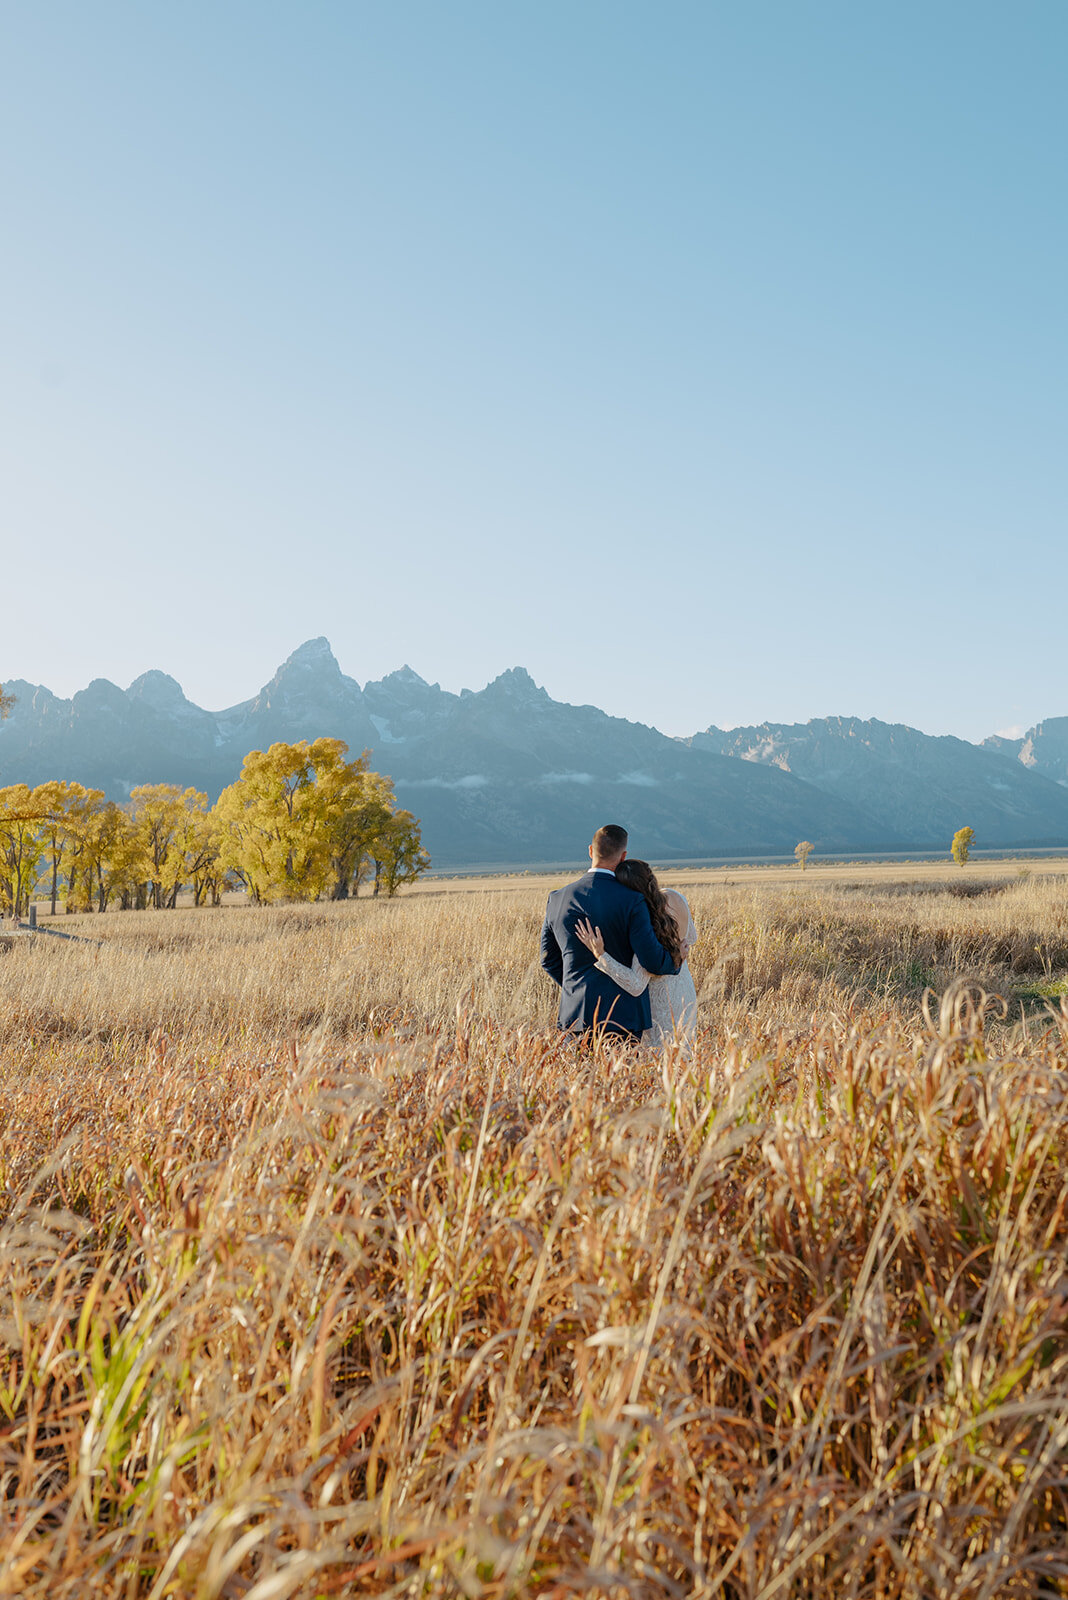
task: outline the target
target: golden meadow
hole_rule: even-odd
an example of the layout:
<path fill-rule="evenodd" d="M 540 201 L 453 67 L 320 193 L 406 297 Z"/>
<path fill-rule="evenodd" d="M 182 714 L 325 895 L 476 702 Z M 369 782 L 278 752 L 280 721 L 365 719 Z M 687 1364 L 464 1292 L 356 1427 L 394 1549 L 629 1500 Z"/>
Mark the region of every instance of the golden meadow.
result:
<path fill-rule="evenodd" d="M 250 1600 L 368 1594 L 476 1596 L 988 1597 L 1068 1594 L 1067 1010 L 1068 882 L 1000 870 L 919 878 L 684 881 L 702 937 L 692 957 L 702 1014 L 693 1057 L 580 1050 L 551 1029 L 556 994 L 534 959 L 548 880 L 424 885 L 397 900 L 257 910 L 233 907 L 59 920 L 100 942 L 19 939 L 0 959 L 2 1094 L 0 1272 L 0 1592 L 13 1595 Z"/>

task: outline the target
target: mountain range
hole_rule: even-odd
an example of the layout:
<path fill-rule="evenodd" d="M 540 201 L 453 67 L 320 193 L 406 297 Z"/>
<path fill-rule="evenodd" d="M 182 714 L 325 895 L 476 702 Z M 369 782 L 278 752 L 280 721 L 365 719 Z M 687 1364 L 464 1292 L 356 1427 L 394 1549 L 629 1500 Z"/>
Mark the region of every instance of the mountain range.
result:
<path fill-rule="evenodd" d="M 217 713 L 191 703 L 172 676 L 149 670 L 124 690 L 99 678 L 67 700 L 22 680 L 4 681 L 15 707 L 0 727 L 0 784 L 72 778 L 121 800 L 140 782 L 171 782 L 204 790 L 213 798 L 238 776 L 246 752 L 276 742 L 328 735 L 345 739 L 354 753 L 369 748 L 372 767 L 393 777 L 399 801 L 421 818 L 424 839 L 438 867 L 581 861 L 593 826 L 620 820 L 632 831 L 632 851 L 659 860 L 787 853 L 804 837 L 821 852 L 945 848 L 958 826 L 972 825 L 979 847 L 1068 846 L 1068 718 L 1049 719 L 1018 740 L 994 736 L 979 745 L 872 720 L 830 717 L 803 724 L 705 730 L 681 740 L 589 707 L 556 702 L 519 666 L 503 673 L 480 691 L 452 694 L 406 667 L 363 686 L 342 673 L 325 638 L 300 645 L 254 698 Z"/>

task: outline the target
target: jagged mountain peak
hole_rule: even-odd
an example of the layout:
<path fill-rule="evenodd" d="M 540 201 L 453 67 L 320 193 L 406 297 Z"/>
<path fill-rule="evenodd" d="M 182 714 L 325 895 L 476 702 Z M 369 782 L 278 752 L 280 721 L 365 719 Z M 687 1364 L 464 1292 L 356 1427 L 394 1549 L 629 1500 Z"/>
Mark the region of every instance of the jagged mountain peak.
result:
<path fill-rule="evenodd" d="M 324 735 L 343 738 L 353 752 L 370 749 L 372 766 L 394 778 L 399 800 L 422 818 L 426 842 L 437 862 L 582 860 L 591 827 L 605 815 L 620 816 L 649 857 L 790 852 L 799 837 L 816 841 L 817 849 L 923 847 L 948 841 L 962 823 L 974 826 L 981 845 L 1068 843 L 1068 719 L 1049 719 L 1029 732 L 1018 751 L 1001 739 L 982 749 L 950 736 L 930 737 L 906 726 L 846 715 L 705 732 L 680 741 L 597 709 L 558 702 L 522 666 L 511 666 L 478 691 L 457 695 L 423 679 L 408 663 L 364 687 L 342 673 L 328 641 L 320 636 L 300 644 L 255 697 L 216 714 L 192 705 L 175 679 L 160 670 L 146 671 L 125 690 L 102 678 L 65 700 L 41 687 L 9 680 L 17 705 L 0 727 L 0 767 L 7 782 L 74 778 L 119 797 L 141 782 L 174 782 L 216 793 L 235 778 L 249 749 Z"/>
<path fill-rule="evenodd" d="M 287 704 L 312 703 L 319 705 L 331 704 L 339 697 L 358 700 L 361 695 L 360 684 L 343 674 L 329 643 L 325 638 L 319 637 L 305 642 L 290 654 L 253 701 L 248 703 L 250 710 L 267 706 L 279 708 Z"/>
<path fill-rule="evenodd" d="M 341 670 L 328 640 L 323 635 L 306 641 L 291 653 L 275 674 L 275 682 L 285 675 L 312 673 L 322 677 L 341 678 Z"/>
<path fill-rule="evenodd" d="M 287 664 L 293 664 L 302 661 L 320 660 L 324 659 L 330 662 L 336 661 L 329 640 L 324 636 L 317 636 L 305 641 L 292 651 L 287 659 Z"/>
<path fill-rule="evenodd" d="M 158 669 L 150 669 L 142 674 L 131 683 L 125 694 L 132 700 L 140 700 L 160 709 L 189 704 L 179 682 L 170 675 Z"/>
<path fill-rule="evenodd" d="M 486 686 L 484 693 L 496 692 L 518 698 L 546 701 L 550 698 L 546 690 L 538 685 L 528 671 L 523 666 L 516 666 L 502 672 Z"/>
<path fill-rule="evenodd" d="M 409 664 L 405 663 L 402 667 L 386 675 L 380 682 L 384 685 L 399 686 L 408 685 L 420 688 L 431 688 L 430 684 L 415 671 Z"/>
<path fill-rule="evenodd" d="M 105 705 L 116 708 L 126 703 L 126 693 L 108 678 L 94 678 L 83 690 L 77 691 L 73 697 L 73 705 L 80 707 L 91 705 Z"/>
<path fill-rule="evenodd" d="M 1045 775 L 1064 787 L 1068 787 L 1068 717 L 1048 717 L 1037 723 L 1019 738 L 996 734 L 983 741 L 984 747 L 999 751 L 1011 759 L 1015 759 L 1025 768 Z"/>
<path fill-rule="evenodd" d="M 10 721 L 31 719 L 35 711 L 39 712 L 44 708 L 64 704 L 53 692 L 41 685 L 36 685 L 21 679 L 6 679 L 2 685 L 5 692 L 13 696 L 14 704 L 9 714 Z"/>

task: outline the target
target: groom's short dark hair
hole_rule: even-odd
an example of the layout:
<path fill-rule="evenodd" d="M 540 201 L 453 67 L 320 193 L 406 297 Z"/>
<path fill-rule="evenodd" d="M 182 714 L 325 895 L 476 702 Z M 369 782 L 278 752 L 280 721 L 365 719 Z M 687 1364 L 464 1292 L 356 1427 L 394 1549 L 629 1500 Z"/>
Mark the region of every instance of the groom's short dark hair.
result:
<path fill-rule="evenodd" d="M 593 837 L 592 846 L 594 854 L 601 859 L 610 859 L 621 855 L 628 846 L 628 831 L 619 825 L 609 824 L 598 828 Z"/>

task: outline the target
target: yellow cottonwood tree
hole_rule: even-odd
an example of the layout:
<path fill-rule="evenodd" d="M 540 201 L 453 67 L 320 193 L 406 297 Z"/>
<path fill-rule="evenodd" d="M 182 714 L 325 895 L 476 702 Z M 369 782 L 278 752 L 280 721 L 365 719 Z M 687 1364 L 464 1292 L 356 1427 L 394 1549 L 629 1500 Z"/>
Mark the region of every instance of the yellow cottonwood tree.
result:
<path fill-rule="evenodd" d="M 113 900 L 123 909 L 144 909 L 148 903 L 145 873 L 145 855 L 143 841 L 126 807 L 108 803 L 98 816 L 97 827 L 91 842 L 98 846 L 95 858 L 97 910 L 103 912 Z"/>
<path fill-rule="evenodd" d="M 32 790 L 25 784 L 17 784 L 0 789 L 0 909 L 19 917 L 27 910 L 35 888 L 44 850 L 41 838 L 41 820 Z"/>
<path fill-rule="evenodd" d="M 391 821 L 395 804 L 392 781 L 387 777 L 367 770 L 367 751 L 355 762 L 344 762 L 343 756 L 317 768 L 323 803 L 323 842 L 329 857 L 328 890 L 332 899 L 344 899 L 358 890 L 362 866 Z"/>
<path fill-rule="evenodd" d="M 69 906 L 76 910 L 105 912 L 113 897 L 128 895 L 140 877 L 143 854 L 130 818 L 116 802 L 104 800 L 99 791 L 89 791 L 90 801 L 79 816 L 77 871 L 71 874 Z"/>
<path fill-rule="evenodd" d="M 41 816 L 40 830 L 44 857 L 50 872 L 49 890 L 51 914 L 55 916 L 61 874 L 66 868 L 70 851 L 71 837 L 68 826 L 68 813 L 77 799 L 84 797 L 86 791 L 82 785 L 65 781 L 50 780 L 38 786 L 34 791 L 34 804 Z"/>
<path fill-rule="evenodd" d="M 375 896 L 383 887 L 387 897 L 393 897 L 400 885 L 412 882 L 430 866 L 430 855 L 421 844 L 418 822 L 411 812 L 402 809 L 393 814 L 375 844 L 372 852 L 375 868 Z"/>
<path fill-rule="evenodd" d="M 191 849 L 199 857 L 204 845 L 194 837 L 196 829 L 194 818 L 208 815 L 207 795 L 192 788 L 182 789 L 174 784 L 139 785 L 131 790 L 129 809 L 136 837 L 143 853 L 142 876 L 149 884 L 150 904 L 157 909 L 175 907 L 179 890 L 193 878 L 193 863 L 190 858 Z"/>
<path fill-rule="evenodd" d="M 968 825 L 955 831 L 951 844 L 951 851 L 954 861 L 962 868 L 966 865 L 974 842 L 974 829 Z"/>
<path fill-rule="evenodd" d="M 255 750 L 247 754 L 239 780 L 222 792 L 215 809 L 221 825 L 220 857 L 225 866 L 240 876 L 255 904 L 318 898 L 326 881 L 328 869 L 327 850 L 318 826 L 323 809 L 316 791 L 313 749 L 325 741 L 302 742 L 292 745 L 277 742 L 266 752 Z"/>
<path fill-rule="evenodd" d="M 193 889 L 194 905 L 199 907 L 208 899 L 213 906 L 221 905 L 221 895 L 226 872 L 220 861 L 221 832 L 218 820 L 214 810 L 197 810 L 190 813 L 184 837 L 184 846 L 188 879 Z"/>
<path fill-rule="evenodd" d="M 66 798 L 64 817 L 66 872 L 65 908 L 69 912 L 93 909 L 98 870 L 99 814 L 108 804 L 102 790 L 85 788 L 73 784 Z"/>
<path fill-rule="evenodd" d="M 367 753 L 347 761 L 348 747 L 342 740 L 321 738 L 314 741 L 272 745 L 267 752 L 253 751 L 246 757 L 239 780 L 222 793 L 215 809 L 220 831 L 219 862 L 239 877 L 255 903 L 346 897 L 358 882 L 364 860 L 375 857 L 383 839 L 395 820 L 392 781 L 367 769 Z M 418 837 L 418 822 L 409 820 Z"/>

